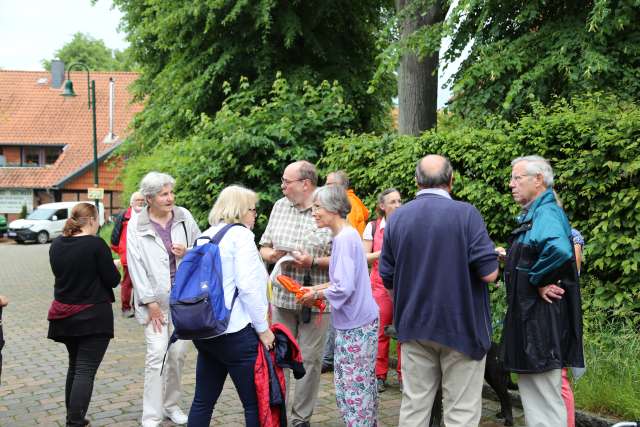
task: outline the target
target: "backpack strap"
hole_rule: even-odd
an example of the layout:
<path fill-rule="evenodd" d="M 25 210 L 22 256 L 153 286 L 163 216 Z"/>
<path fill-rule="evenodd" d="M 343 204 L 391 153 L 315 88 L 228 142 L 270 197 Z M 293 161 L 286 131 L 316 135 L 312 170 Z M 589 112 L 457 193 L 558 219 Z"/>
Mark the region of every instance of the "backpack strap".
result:
<path fill-rule="evenodd" d="M 375 237 L 377 230 L 377 228 L 378 220 L 373 220 L 368 223 L 371 224 L 372 236 L 372 249 L 375 242 Z"/>
<path fill-rule="evenodd" d="M 245 227 L 243 224 L 239 223 L 235 223 L 231 224 L 227 224 L 213 236 L 210 240 L 213 243 L 219 245 L 222 239 L 229 229 L 235 226 L 240 226 Z"/>

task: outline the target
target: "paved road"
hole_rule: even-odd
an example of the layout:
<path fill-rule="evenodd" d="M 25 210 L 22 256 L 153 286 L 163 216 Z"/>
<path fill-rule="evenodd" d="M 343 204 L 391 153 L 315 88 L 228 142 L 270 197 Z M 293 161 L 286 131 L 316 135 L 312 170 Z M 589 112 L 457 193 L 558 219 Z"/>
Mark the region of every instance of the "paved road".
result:
<path fill-rule="evenodd" d="M 52 295 L 53 279 L 48 262 L 48 245 L 18 245 L 6 241 L 0 242 L 0 293 L 8 295 L 12 301 L 4 313 L 5 348 L 3 352 L 4 363 L 0 396 L 0 423 L 1 427 L 64 426 L 64 383 L 67 364 L 65 346 L 46 339 L 47 326 L 46 315 Z M 133 319 L 126 319 L 116 316 L 115 335 L 97 375 L 92 401 L 88 414 L 93 426 L 138 426 L 141 413 L 141 404 L 145 347 L 142 329 Z M 335 402 L 331 373 L 322 376 L 318 402 L 312 422 L 314 426 L 342 426 Z M 229 380 L 217 405 L 211 426 L 244 426 L 241 405 L 232 384 Z M 394 375 L 387 391 L 380 395 L 380 426 L 396 426 L 401 398 Z M 187 413 L 193 396 L 195 377 L 195 349 L 191 348 L 188 352 L 183 379 L 184 395 L 182 406 Z M 485 399 L 482 427 L 500 427 L 493 417 L 499 405 Z M 516 409 L 516 424 L 522 425 L 522 413 Z M 113 310 L 119 313 L 117 300 Z M 173 426 L 167 420 L 162 426 Z"/>

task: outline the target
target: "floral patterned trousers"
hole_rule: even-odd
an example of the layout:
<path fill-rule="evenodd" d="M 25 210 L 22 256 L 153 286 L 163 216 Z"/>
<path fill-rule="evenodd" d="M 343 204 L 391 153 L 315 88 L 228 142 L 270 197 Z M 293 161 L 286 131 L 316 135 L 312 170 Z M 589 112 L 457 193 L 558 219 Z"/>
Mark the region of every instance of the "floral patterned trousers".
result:
<path fill-rule="evenodd" d="M 346 426 L 377 426 L 378 397 L 375 370 L 378 342 L 378 318 L 371 323 L 360 327 L 347 330 L 336 330 L 334 361 L 334 380 L 336 391 L 336 401 Z"/>

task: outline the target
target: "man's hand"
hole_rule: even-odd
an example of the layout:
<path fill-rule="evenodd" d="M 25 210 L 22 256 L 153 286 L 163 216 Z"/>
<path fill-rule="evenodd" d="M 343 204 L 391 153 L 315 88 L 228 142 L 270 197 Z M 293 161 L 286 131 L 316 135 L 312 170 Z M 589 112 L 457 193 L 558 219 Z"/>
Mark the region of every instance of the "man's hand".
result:
<path fill-rule="evenodd" d="M 560 287 L 555 284 L 551 284 L 546 286 L 538 288 L 538 292 L 541 298 L 545 301 L 549 303 L 553 303 L 552 299 L 558 300 L 562 299 L 562 295 L 566 292 Z"/>
<path fill-rule="evenodd" d="M 505 248 L 501 247 L 496 247 L 495 250 L 495 252 L 498 258 L 498 261 L 504 263 L 506 260 L 506 252 Z"/>
<path fill-rule="evenodd" d="M 264 261 L 269 263 L 274 264 L 281 258 L 286 255 L 287 252 L 283 250 L 277 250 L 273 248 L 264 246 L 260 248 L 260 253 Z"/>
<path fill-rule="evenodd" d="M 164 324 L 166 323 L 164 315 L 158 303 L 153 302 L 146 305 L 149 315 L 149 323 L 151 323 L 155 332 L 160 333 Z"/>
<path fill-rule="evenodd" d="M 294 258 L 293 264 L 297 267 L 307 269 L 312 267 L 313 257 L 305 251 L 292 251 L 291 254 Z"/>
<path fill-rule="evenodd" d="M 182 244 L 177 243 L 173 243 L 171 248 L 171 252 L 177 257 L 182 258 L 186 252 L 186 246 Z"/>
<path fill-rule="evenodd" d="M 9 300 L 6 296 L 2 295 L 0 295 L 0 307 L 8 306 Z"/>

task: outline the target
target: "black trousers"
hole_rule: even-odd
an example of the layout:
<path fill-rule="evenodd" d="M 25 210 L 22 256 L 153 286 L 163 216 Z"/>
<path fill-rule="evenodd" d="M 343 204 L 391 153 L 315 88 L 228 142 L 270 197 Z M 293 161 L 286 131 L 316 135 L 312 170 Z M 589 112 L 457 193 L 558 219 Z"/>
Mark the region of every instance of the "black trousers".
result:
<path fill-rule="evenodd" d="M 90 335 L 92 336 L 72 337 L 66 338 L 63 342 L 67 348 L 69 359 L 65 390 L 65 403 L 67 411 L 66 427 L 81 427 L 85 425 L 84 421 L 91 398 L 96 372 L 106 352 L 111 337 L 100 335 Z"/>

